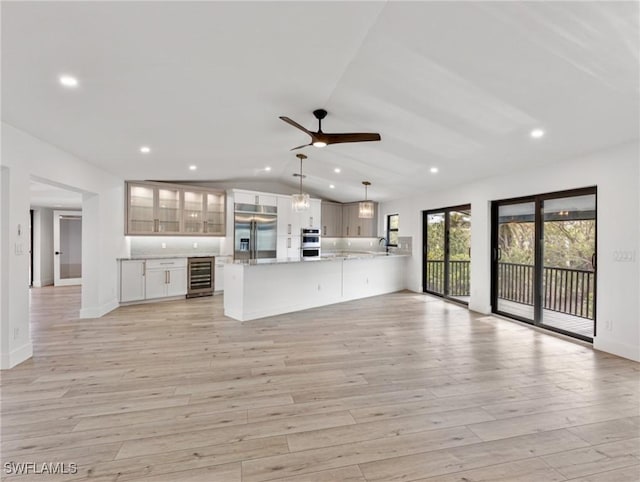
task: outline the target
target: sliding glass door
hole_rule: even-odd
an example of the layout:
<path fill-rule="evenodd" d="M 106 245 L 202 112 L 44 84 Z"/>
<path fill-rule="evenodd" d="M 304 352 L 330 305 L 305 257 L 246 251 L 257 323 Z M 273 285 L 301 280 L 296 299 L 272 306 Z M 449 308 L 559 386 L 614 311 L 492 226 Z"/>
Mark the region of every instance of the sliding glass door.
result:
<path fill-rule="evenodd" d="M 502 204 L 498 206 L 497 221 L 497 244 L 494 248 L 494 258 L 498 261 L 496 270 L 497 308 L 499 312 L 511 315 L 521 320 L 534 321 L 534 274 L 535 244 L 535 202 L 520 202 L 510 204 Z"/>
<path fill-rule="evenodd" d="M 578 190 L 540 195 L 522 199 L 493 202 L 493 255 L 492 278 L 492 304 L 494 312 L 591 342 L 595 334 L 596 266 L 596 188 Z"/>
<path fill-rule="evenodd" d="M 565 197 L 541 200 L 542 218 L 542 257 L 543 261 L 542 284 L 542 294 L 543 304 L 540 316 L 540 323 L 549 327 L 573 333 L 591 339 L 594 335 L 596 239 L 596 197 L 594 193 L 581 196 Z"/>
<path fill-rule="evenodd" d="M 424 212 L 423 221 L 424 237 L 423 288 L 425 292 L 445 297 L 463 303 L 468 303 L 470 294 L 471 218 L 471 210 L 470 205 L 466 205 L 438 210 Z"/>

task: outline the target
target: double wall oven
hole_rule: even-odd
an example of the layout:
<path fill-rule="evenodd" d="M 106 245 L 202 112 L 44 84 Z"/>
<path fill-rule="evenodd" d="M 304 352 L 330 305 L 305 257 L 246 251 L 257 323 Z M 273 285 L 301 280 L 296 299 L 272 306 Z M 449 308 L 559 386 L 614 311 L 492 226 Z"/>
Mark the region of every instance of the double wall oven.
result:
<path fill-rule="evenodd" d="M 301 235 L 301 259 L 317 258 L 320 257 L 321 251 L 321 235 L 320 228 L 302 228 Z"/>

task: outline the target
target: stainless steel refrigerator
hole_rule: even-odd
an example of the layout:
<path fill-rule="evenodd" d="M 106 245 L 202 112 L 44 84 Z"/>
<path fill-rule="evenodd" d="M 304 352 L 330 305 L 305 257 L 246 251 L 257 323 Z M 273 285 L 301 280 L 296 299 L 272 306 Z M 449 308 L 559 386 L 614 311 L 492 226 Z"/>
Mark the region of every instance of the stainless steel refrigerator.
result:
<path fill-rule="evenodd" d="M 273 206 L 265 206 L 248 204 L 236 203 L 235 208 L 234 253 L 234 259 L 239 260 L 246 260 L 268 258 L 276 258 L 277 240 L 277 208 Z"/>

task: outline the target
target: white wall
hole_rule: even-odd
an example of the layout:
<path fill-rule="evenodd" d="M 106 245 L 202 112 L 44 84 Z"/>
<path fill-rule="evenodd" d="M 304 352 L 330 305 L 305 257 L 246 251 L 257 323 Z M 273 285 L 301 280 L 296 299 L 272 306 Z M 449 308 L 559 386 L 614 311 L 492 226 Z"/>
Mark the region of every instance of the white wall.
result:
<path fill-rule="evenodd" d="M 6 368 L 19 363 L 30 356 L 32 351 L 29 330 L 28 287 L 29 187 L 31 179 L 39 180 L 70 190 L 83 193 L 83 230 L 82 253 L 83 275 L 81 317 L 98 317 L 117 306 L 117 269 L 116 258 L 129 254 L 123 233 L 124 217 L 124 181 L 74 156 L 7 124 L 2 122 L 2 190 L 0 194 L 2 207 L 2 224 L 7 226 L 2 232 L 0 283 L 1 314 L 0 367 Z M 18 236 L 18 226 L 23 228 Z"/>
<path fill-rule="evenodd" d="M 400 214 L 400 236 L 413 236 L 413 256 L 407 275 L 407 286 L 414 291 L 422 292 L 422 210 L 472 203 L 472 248 L 470 309 L 483 313 L 490 313 L 490 201 L 597 185 L 598 218 L 597 335 L 593 342 L 596 349 L 640 361 L 640 307 L 637 300 L 640 296 L 640 270 L 638 264 L 640 237 L 638 226 L 640 219 L 640 147 L 637 141 L 573 159 L 533 169 L 511 173 L 448 189 L 380 204 L 380 233 L 386 214 Z M 620 250 L 635 251 L 634 262 L 614 262 L 613 253 Z M 605 330 L 605 321 L 611 321 L 611 330 Z"/>
<path fill-rule="evenodd" d="M 52 285 L 54 282 L 54 269 L 53 264 L 54 260 L 53 249 L 53 210 L 48 208 L 40 207 L 34 208 L 33 235 L 33 286 L 38 287 Z"/>

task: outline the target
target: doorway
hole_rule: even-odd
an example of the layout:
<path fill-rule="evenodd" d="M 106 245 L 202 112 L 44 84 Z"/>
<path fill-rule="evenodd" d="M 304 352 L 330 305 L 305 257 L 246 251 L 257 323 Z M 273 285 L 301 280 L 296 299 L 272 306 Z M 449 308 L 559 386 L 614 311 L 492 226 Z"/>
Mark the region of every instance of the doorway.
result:
<path fill-rule="evenodd" d="M 423 291 L 432 294 L 444 297 L 451 300 L 468 305 L 470 294 L 471 228 L 471 205 L 466 205 L 458 206 L 423 212 L 423 237 L 424 241 L 423 268 Z"/>
<path fill-rule="evenodd" d="M 595 187 L 493 202 L 492 210 L 492 311 L 496 313 L 587 341 L 592 342 L 596 328 L 595 310 L 596 296 L 596 209 L 597 193 Z"/>
<path fill-rule="evenodd" d="M 82 214 L 76 211 L 54 211 L 54 285 L 59 286 L 76 285 L 81 284 L 82 270 Z"/>

